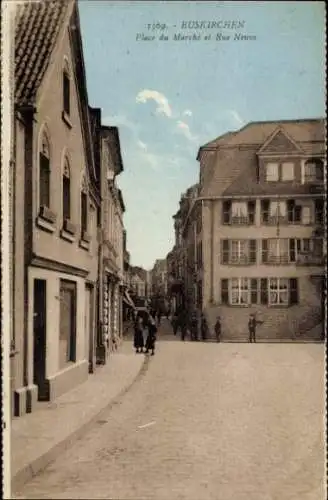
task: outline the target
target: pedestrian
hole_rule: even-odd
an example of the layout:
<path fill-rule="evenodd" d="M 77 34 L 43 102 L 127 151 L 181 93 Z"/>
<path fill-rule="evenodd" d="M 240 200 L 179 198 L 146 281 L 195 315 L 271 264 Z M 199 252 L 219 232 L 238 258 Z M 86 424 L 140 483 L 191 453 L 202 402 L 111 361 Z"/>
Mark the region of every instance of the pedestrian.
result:
<path fill-rule="evenodd" d="M 172 325 L 174 335 L 177 335 L 177 333 L 179 325 L 178 316 L 176 312 L 174 312 L 171 323 Z"/>
<path fill-rule="evenodd" d="M 248 322 L 249 340 L 250 343 L 253 343 L 252 342 L 256 343 L 256 319 L 254 314 L 250 314 Z"/>
<path fill-rule="evenodd" d="M 191 323 L 190 327 L 191 333 L 191 340 L 194 341 L 198 341 L 198 324 L 197 311 L 193 311 L 191 319 Z"/>
<path fill-rule="evenodd" d="M 143 322 L 141 317 L 137 315 L 134 325 L 134 348 L 136 349 L 136 353 L 142 353 L 143 351 L 144 346 L 143 327 Z"/>
<path fill-rule="evenodd" d="M 181 340 L 184 342 L 187 331 L 187 314 L 186 310 L 183 309 L 180 314 L 179 317 L 179 324 L 181 332 Z"/>
<path fill-rule="evenodd" d="M 157 321 L 159 327 L 161 323 L 161 310 L 158 310 L 157 313 Z"/>
<path fill-rule="evenodd" d="M 217 316 L 217 317 L 214 329 L 215 329 L 215 334 L 217 342 L 220 342 L 221 338 L 221 320 L 220 316 Z"/>
<path fill-rule="evenodd" d="M 207 338 L 208 330 L 208 326 L 206 318 L 204 313 L 202 313 L 201 318 L 201 333 L 202 339 L 204 342 Z"/>
<path fill-rule="evenodd" d="M 148 333 L 146 341 L 146 349 L 145 353 L 148 354 L 149 350 L 152 350 L 151 355 L 155 355 L 155 346 L 157 329 L 156 324 L 154 317 L 150 316 L 149 318 L 148 327 Z"/>

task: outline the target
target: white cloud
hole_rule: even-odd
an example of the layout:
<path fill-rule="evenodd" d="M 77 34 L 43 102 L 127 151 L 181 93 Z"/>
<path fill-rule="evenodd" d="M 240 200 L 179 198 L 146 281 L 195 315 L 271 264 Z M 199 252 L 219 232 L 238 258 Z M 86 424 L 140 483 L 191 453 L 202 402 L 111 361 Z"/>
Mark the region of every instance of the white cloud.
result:
<path fill-rule="evenodd" d="M 245 124 L 244 120 L 241 118 L 237 111 L 233 110 L 228 110 L 229 113 L 240 126 L 241 124 L 241 126 Z"/>
<path fill-rule="evenodd" d="M 183 115 L 191 117 L 189 116 L 193 116 L 191 115 L 193 114 L 191 110 L 188 109 L 184 111 L 183 114 Z"/>
<path fill-rule="evenodd" d="M 137 143 L 138 147 L 143 150 L 147 150 L 148 149 L 146 144 L 140 140 L 138 140 Z"/>
<path fill-rule="evenodd" d="M 159 114 L 163 114 L 171 119 L 172 115 L 172 110 L 170 106 L 167 98 L 161 93 L 155 90 L 144 89 L 137 94 L 136 101 L 138 103 L 145 103 L 149 100 L 154 100 L 157 104 L 156 112 Z"/>
<path fill-rule="evenodd" d="M 179 120 L 178 122 L 177 120 L 177 127 L 178 131 L 184 135 L 189 141 L 193 142 L 197 142 L 198 140 L 198 138 L 191 133 L 190 129 L 188 124 L 184 122 Z"/>

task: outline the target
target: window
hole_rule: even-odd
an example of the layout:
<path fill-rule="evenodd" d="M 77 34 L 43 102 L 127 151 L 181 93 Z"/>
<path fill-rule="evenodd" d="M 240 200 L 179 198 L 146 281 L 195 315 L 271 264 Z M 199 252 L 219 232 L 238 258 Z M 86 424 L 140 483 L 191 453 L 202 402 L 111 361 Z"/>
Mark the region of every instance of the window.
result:
<path fill-rule="evenodd" d="M 315 200 L 315 223 L 320 225 L 323 224 L 324 220 L 324 202 L 321 200 Z"/>
<path fill-rule="evenodd" d="M 245 264 L 256 263 L 257 245 L 255 240 L 222 240 L 221 255 L 221 264 Z"/>
<path fill-rule="evenodd" d="M 279 222 L 287 222 L 287 204 L 286 200 L 261 200 L 261 217 L 262 223 L 267 224 L 276 224 Z"/>
<path fill-rule="evenodd" d="M 324 168 L 322 160 L 318 159 L 309 159 L 309 160 L 305 162 L 304 169 L 304 182 L 307 183 L 315 182 L 317 181 L 322 182 L 324 179 Z"/>
<path fill-rule="evenodd" d="M 64 169 L 62 183 L 63 181 L 62 192 L 62 203 L 63 217 L 63 221 L 71 219 L 70 218 L 70 213 L 71 209 L 70 202 L 70 169 L 69 164 L 67 159 L 65 159 Z"/>
<path fill-rule="evenodd" d="M 63 75 L 63 111 L 68 115 L 70 115 L 70 79 L 67 70 L 64 70 Z"/>
<path fill-rule="evenodd" d="M 246 306 L 259 304 L 277 306 L 287 306 L 299 303 L 298 288 L 298 280 L 295 278 L 235 278 L 231 279 L 221 279 L 221 303 L 238 306 Z"/>
<path fill-rule="evenodd" d="M 247 305 L 248 303 L 249 285 L 249 279 L 247 278 L 236 278 L 231 280 L 231 304 L 234 305 Z"/>
<path fill-rule="evenodd" d="M 287 214 L 288 222 L 291 223 L 300 223 L 301 221 L 302 212 L 302 208 L 300 205 L 296 205 L 296 204 L 295 200 L 288 200 L 287 203 Z"/>
<path fill-rule="evenodd" d="M 281 166 L 281 177 L 282 181 L 290 181 L 294 180 L 294 163 L 290 162 L 283 162 Z"/>
<path fill-rule="evenodd" d="M 83 181 L 81 193 L 81 211 L 80 215 L 81 219 L 80 223 L 81 227 L 81 233 L 82 239 L 86 237 L 88 226 L 88 202 L 87 189 L 86 180 L 84 176 Z"/>
<path fill-rule="evenodd" d="M 69 362 L 75 362 L 76 358 L 76 283 L 64 280 L 60 280 L 60 326 L 59 349 L 59 364 L 61 369 Z"/>
<path fill-rule="evenodd" d="M 289 259 L 289 242 L 287 238 L 285 239 L 273 238 L 275 239 L 262 239 L 262 262 L 265 263 L 279 264 L 282 263 L 288 263 Z"/>
<path fill-rule="evenodd" d="M 269 305 L 287 305 L 289 297 L 288 294 L 288 279 L 284 278 L 269 278 Z"/>
<path fill-rule="evenodd" d="M 222 279 L 221 282 L 221 300 L 222 304 L 228 304 L 229 302 L 229 292 L 228 283 L 228 279 Z"/>
<path fill-rule="evenodd" d="M 223 224 L 255 224 L 255 201 L 239 202 L 223 201 L 223 211 L 222 216 Z"/>
<path fill-rule="evenodd" d="M 42 140 L 42 144 L 41 149 L 39 156 L 39 198 L 40 206 L 50 207 L 50 151 L 49 142 L 47 137 L 44 133 Z"/>
<path fill-rule="evenodd" d="M 279 164 L 277 163 L 267 163 L 266 166 L 266 181 L 269 182 L 277 182 L 279 179 Z"/>

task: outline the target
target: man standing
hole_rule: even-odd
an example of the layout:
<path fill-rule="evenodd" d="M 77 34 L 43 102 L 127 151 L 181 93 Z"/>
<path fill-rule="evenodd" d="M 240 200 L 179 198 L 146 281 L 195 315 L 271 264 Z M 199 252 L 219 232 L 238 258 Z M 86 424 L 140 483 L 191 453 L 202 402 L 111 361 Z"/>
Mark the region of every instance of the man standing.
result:
<path fill-rule="evenodd" d="M 220 342 L 221 338 L 221 320 L 220 316 L 217 316 L 217 318 L 214 329 L 215 329 L 215 334 L 217 342 Z"/>
<path fill-rule="evenodd" d="M 250 314 L 248 323 L 249 337 L 249 342 L 252 343 L 252 342 L 256 343 L 256 319 L 254 314 Z"/>

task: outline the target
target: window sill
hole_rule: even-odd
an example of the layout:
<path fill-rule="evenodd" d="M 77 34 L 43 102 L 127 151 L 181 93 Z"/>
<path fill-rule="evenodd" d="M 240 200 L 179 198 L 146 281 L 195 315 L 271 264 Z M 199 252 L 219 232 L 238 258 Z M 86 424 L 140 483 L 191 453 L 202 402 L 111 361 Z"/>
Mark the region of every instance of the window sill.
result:
<path fill-rule="evenodd" d="M 83 238 L 79 240 L 79 246 L 84 249 L 84 250 L 89 251 L 90 247 L 90 245 L 89 241 L 87 241 Z"/>
<path fill-rule="evenodd" d="M 57 217 L 56 215 L 51 209 L 46 206 L 41 206 L 40 209 L 38 217 L 41 218 L 47 222 L 54 224 L 56 221 Z"/>
<path fill-rule="evenodd" d="M 40 228 L 48 232 L 53 233 L 56 229 L 55 225 L 56 219 L 56 214 L 49 209 L 48 207 L 43 206 L 40 208 L 40 212 L 36 220 L 36 225 Z"/>
<path fill-rule="evenodd" d="M 70 129 L 72 128 L 72 124 L 69 116 L 66 112 L 66 111 L 63 110 L 62 113 L 62 119 L 64 122 L 68 127 Z"/>
<path fill-rule="evenodd" d="M 91 240 L 91 239 L 90 235 L 86 232 L 83 232 L 81 238 L 82 242 L 83 240 L 84 242 L 89 244 Z"/>
<path fill-rule="evenodd" d="M 74 236 L 76 233 L 77 228 L 75 224 L 72 223 L 70 219 L 64 219 L 62 231 L 63 231 L 67 233 L 72 236 Z"/>
<path fill-rule="evenodd" d="M 63 229 L 60 232 L 60 237 L 65 240 L 71 243 L 73 243 L 75 240 L 75 236 L 69 233 Z"/>

